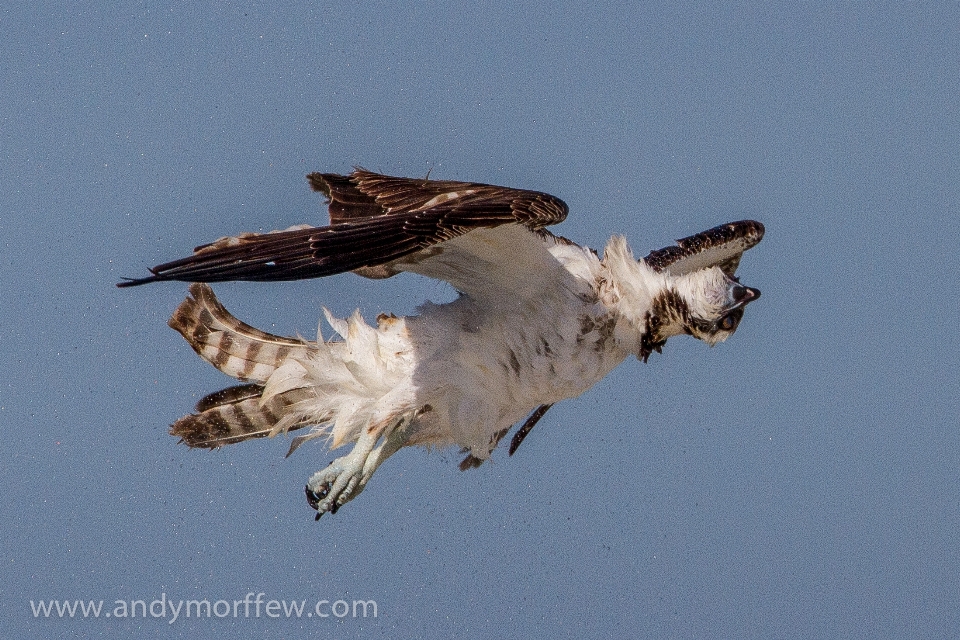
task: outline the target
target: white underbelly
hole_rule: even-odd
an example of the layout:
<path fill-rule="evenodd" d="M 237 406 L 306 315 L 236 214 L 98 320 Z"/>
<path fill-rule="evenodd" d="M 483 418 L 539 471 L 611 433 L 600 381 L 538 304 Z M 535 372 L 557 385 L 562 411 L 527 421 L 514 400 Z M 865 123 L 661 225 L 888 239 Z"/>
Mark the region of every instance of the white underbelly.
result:
<path fill-rule="evenodd" d="M 420 354 L 413 382 L 419 399 L 435 410 L 430 417 L 431 429 L 439 435 L 447 431 L 452 442 L 470 449 L 477 457 L 485 457 L 493 435 L 523 419 L 538 406 L 578 396 L 598 382 L 628 355 L 618 347 L 612 337 L 612 325 L 584 318 L 587 307 L 567 313 L 544 314 L 531 309 L 529 314 L 501 314 L 477 313 L 467 304 L 434 307 L 431 315 L 408 319 L 408 328 Z M 454 311 L 458 322 L 451 322 Z"/>

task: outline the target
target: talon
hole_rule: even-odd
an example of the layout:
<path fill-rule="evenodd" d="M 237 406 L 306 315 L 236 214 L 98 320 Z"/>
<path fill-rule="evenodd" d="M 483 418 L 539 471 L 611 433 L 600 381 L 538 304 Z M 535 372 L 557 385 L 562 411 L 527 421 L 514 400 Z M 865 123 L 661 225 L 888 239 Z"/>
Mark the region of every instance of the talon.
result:
<path fill-rule="evenodd" d="M 383 429 L 372 431 L 368 429 L 360 435 L 352 451 L 346 455 L 330 462 L 325 469 L 317 472 L 308 480 L 305 490 L 308 503 L 317 513 L 316 520 L 326 513 L 336 514 L 344 504 L 356 498 L 364 489 L 370 477 L 383 461 L 404 445 L 404 430 L 412 418 L 411 414 L 403 416 L 396 424 L 388 425 L 389 429 L 384 434 Z M 378 445 L 379 438 L 383 438 L 383 442 Z"/>
<path fill-rule="evenodd" d="M 311 489 L 309 485 L 305 486 L 305 490 L 307 501 L 312 509 L 317 510 L 321 501 L 329 494 L 330 488 L 330 482 L 321 485 L 321 490 L 318 492 Z"/>
<path fill-rule="evenodd" d="M 316 493 L 312 491 L 309 486 L 309 485 L 305 486 L 305 491 L 306 497 L 308 504 L 312 509 L 316 510 L 319 504 L 319 498 Z"/>

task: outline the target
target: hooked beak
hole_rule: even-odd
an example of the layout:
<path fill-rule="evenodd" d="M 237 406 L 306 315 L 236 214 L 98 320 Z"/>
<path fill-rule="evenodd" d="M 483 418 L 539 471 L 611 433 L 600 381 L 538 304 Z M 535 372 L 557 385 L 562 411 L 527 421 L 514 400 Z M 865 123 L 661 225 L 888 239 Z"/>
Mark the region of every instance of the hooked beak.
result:
<path fill-rule="evenodd" d="M 732 294 L 735 302 L 732 308 L 741 308 L 760 297 L 761 293 L 758 289 L 737 284 L 733 288 Z"/>

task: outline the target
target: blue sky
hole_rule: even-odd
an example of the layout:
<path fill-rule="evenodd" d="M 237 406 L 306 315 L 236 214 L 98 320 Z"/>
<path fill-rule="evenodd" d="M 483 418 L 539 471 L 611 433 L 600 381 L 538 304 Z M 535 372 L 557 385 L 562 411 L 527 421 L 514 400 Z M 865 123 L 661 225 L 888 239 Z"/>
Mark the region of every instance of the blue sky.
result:
<path fill-rule="evenodd" d="M 553 637 L 800 638 L 950 637 L 960 628 L 960 486 L 958 314 L 960 13 L 955 4 L 425 3 L 402 9 L 391 3 L 140 3 L 86 7 L 37 2 L 0 11 L 4 40 L 0 95 L 0 363 L 0 422 L 7 437 L 0 467 L 4 498 L 0 629 L 5 637 L 264 637 Z M 199 359 L 165 323 L 187 288 L 175 283 L 118 291 L 113 283 L 222 235 L 326 221 L 326 213 L 303 177 L 311 171 L 348 171 L 354 164 L 393 174 L 488 182 L 554 193 L 572 208 L 559 233 L 600 249 L 611 233 L 624 233 L 638 255 L 722 222 L 751 217 L 765 222 L 768 236 L 741 264 L 742 281 L 763 291 L 734 338 L 714 349 L 679 338 L 646 365 L 628 361 L 590 392 L 553 408 L 516 454 L 461 474 L 456 451 L 404 450 L 385 464 L 359 500 L 315 524 L 301 490 L 307 477 L 334 457 L 314 442 L 284 460 L 287 442 L 259 441 L 211 453 L 186 449 L 165 433 L 170 423 L 229 380 Z M 422 299 L 450 299 L 446 285 L 406 276 L 378 283 L 349 275 L 298 283 L 221 285 L 217 294 L 243 320 L 276 333 L 314 336 L 322 304 L 341 314 L 410 313 Z M 241 600 L 250 591 L 277 600 L 376 600 L 377 618 L 224 619 L 34 619 L 30 600 L 139 600 Z"/>

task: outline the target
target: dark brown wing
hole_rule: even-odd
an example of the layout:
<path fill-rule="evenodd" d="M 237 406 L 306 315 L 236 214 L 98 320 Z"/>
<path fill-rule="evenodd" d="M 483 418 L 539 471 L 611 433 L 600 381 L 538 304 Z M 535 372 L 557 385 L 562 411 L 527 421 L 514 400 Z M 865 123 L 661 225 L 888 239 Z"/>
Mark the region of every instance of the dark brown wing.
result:
<path fill-rule="evenodd" d="M 117 286 L 132 286 L 156 281 L 171 280 L 210 282 L 234 280 L 276 281 L 318 277 L 356 270 L 369 270 L 410 255 L 475 229 L 516 223 L 535 230 L 560 222 L 567 216 L 568 208 L 562 200 L 544 193 L 473 183 L 392 177 L 358 169 L 348 176 L 315 173 L 308 176 L 312 187 L 328 196 L 331 225 L 327 227 L 307 227 L 263 234 L 247 234 L 223 239 L 197 248 L 192 256 L 153 267 L 151 276 L 122 282 Z"/>
<path fill-rule="evenodd" d="M 644 260 L 650 266 L 660 272 L 665 271 L 673 275 L 679 275 L 714 266 L 720 267 L 729 277 L 733 277 L 744 252 L 759 243 L 764 234 L 764 227 L 759 221 L 745 220 L 721 225 L 700 233 L 678 240 L 675 245 L 651 252 Z"/>

